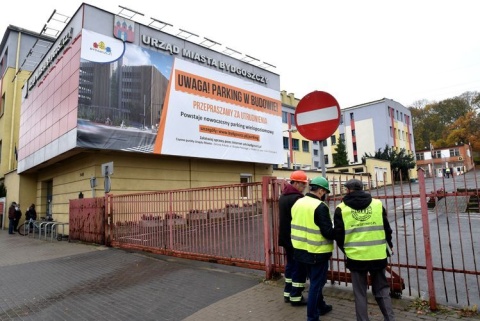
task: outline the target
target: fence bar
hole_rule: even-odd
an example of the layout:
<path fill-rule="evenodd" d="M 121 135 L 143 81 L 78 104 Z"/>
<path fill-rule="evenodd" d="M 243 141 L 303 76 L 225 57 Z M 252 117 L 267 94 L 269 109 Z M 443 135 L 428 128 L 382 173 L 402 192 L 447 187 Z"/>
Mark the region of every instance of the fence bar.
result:
<path fill-rule="evenodd" d="M 430 240 L 430 231 L 429 224 L 427 203 L 424 172 L 423 168 L 417 171 L 420 188 L 420 199 L 422 216 L 423 232 L 425 251 L 425 255 L 427 274 L 427 280 L 429 296 L 429 301 L 430 309 L 434 311 L 437 310 L 435 291 L 435 287 L 433 275 L 433 267 L 432 254 Z"/>
<path fill-rule="evenodd" d="M 272 270 L 273 270 L 272 266 L 270 249 L 271 249 L 270 237 L 269 214 L 269 203 L 268 201 L 271 182 L 276 178 L 264 176 L 262 179 L 262 209 L 263 217 L 264 239 L 265 263 L 266 279 L 272 279 Z M 274 187 L 272 194 L 275 190 Z"/>

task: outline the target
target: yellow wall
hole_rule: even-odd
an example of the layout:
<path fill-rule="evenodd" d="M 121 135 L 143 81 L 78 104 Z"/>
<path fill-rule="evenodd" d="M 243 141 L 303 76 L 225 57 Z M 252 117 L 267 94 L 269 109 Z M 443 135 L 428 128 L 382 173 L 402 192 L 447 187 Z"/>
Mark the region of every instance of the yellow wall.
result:
<path fill-rule="evenodd" d="M 52 204 L 53 219 L 67 223 L 68 217 L 69 200 L 78 198 L 81 191 L 86 199 L 93 196 L 90 186 L 90 179 L 93 175 L 97 180 L 97 185 L 94 189 L 95 197 L 104 196 L 104 179 L 101 174 L 101 164 L 114 161 L 114 172 L 111 176 L 111 194 L 121 194 L 165 190 L 170 190 L 240 183 L 240 174 L 252 174 L 252 181 L 261 181 L 263 176 L 270 176 L 272 169 L 271 165 L 226 161 L 165 156 L 119 152 L 108 153 L 104 152 L 84 152 L 56 164 L 40 170 L 38 174 L 38 181 L 36 185 L 37 209 L 40 217 L 46 215 L 46 181 L 53 181 Z"/>
<path fill-rule="evenodd" d="M 0 179 L 8 172 L 16 168 L 17 164 L 15 158 L 14 152 L 15 144 L 18 149 L 18 132 L 20 116 L 21 96 L 21 90 L 25 77 L 30 73 L 22 71 L 15 78 L 15 69 L 11 68 L 8 68 L 3 79 L 2 86 L 2 93 L 0 93 L 0 98 L 5 94 L 5 104 L 3 107 L 4 112 L 0 119 L 0 139 L 2 142 L 2 160 L 0 164 Z"/>
<path fill-rule="evenodd" d="M 333 182 L 344 182 L 353 177 L 362 181 L 372 188 L 392 184 L 392 180 L 390 163 L 388 161 L 371 158 L 366 160 L 366 165 L 354 165 L 327 169 L 326 177 L 330 184 Z M 279 178 L 284 178 L 288 179 L 293 170 L 285 169 L 273 169 L 272 176 Z M 383 182 L 375 180 L 375 167 L 382 168 L 386 168 L 386 174 L 385 181 Z M 304 170 L 309 179 L 323 175 L 321 171 L 312 171 Z M 337 187 L 336 192 L 340 191 Z M 360 172 L 356 171 L 360 170 Z"/>

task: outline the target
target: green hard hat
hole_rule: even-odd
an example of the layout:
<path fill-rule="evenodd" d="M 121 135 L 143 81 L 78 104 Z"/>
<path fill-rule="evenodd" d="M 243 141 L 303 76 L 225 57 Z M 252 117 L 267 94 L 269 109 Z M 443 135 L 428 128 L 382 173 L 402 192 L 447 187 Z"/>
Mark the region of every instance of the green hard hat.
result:
<path fill-rule="evenodd" d="M 315 185 L 320 187 L 326 190 L 330 193 L 329 184 L 328 180 L 325 178 L 321 176 L 313 178 L 310 182 L 310 185 Z"/>

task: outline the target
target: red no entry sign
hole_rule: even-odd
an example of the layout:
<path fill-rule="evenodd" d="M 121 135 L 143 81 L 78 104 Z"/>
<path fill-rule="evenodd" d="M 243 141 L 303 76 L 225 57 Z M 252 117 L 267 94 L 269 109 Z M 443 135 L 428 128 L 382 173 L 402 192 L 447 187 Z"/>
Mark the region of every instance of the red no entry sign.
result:
<path fill-rule="evenodd" d="M 340 119 L 340 108 L 338 102 L 333 96 L 326 92 L 320 91 L 315 91 L 308 94 L 300 100 L 295 111 L 295 121 L 298 132 L 304 137 L 310 140 L 317 141 L 322 141 L 329 137 L 335 132 L 339 125 Z"/>

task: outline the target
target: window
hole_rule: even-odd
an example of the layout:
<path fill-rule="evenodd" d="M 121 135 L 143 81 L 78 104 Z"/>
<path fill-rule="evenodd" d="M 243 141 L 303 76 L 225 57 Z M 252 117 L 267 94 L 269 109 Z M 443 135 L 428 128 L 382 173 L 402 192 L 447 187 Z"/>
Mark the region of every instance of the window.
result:
<path fill-rule="evenodd" d="M 4 113 L 5 99 L 5 93 L 4 93 L 1 98 L 0 105 L 0 115 L 1 117 Z"/>
<path fill-rule="evenodd" d="M 459 149 L 455 148 L 456 149 L 450 149 L 450 155 L 451 157 L 456 156 L 460 156 Z"/>
<path fill-rule="evenodd" d="M 343 133 L 339 134 L 339 139 L 345 141 L 345 135 L 346 134 Z"/>
<path fill-rule="evenodd" d="M 393 130 L 391 126 L 390 127 L 390 136 L 393 137 Z"/>
<path fill-rule="evenodd" d="M 315 149 L 314 148 L 313 153 L 314 156 L 318 156 L 319 155 L 319 151 Z"/>
<path fill-rule="evenodd" d="M 345 115 L 341 114 L 340 119 L 340 124 L 343 124 L 343 116 Z"/>
<path fill-rule="evenodd" d="M 299 139 L 292 139 L 292 149 L 296 151 L 299 151 Z"/>
<path fill-rule="evenodd" d="M 396 114 L 396 118 L 398 121 L 399 117 L 399 112 L 397 109 Z"/>
<path fill-rule="evenodd" d="M 282 123 L 283 123 L 287 124 L 288 122 L 288 113 L 284 111 L 282 111 Z"/>
<path fill-rule="evenodd" d="M 302 151 L 305 152 L 309 152 L 309 141 L 302 141 Z"/>
<path fill-rule="evenodd" d="M 288 150 L 289 148 L 289 138 L 287 137 L 283 137 L 283 148 Z"/>
<path fill-rule="evenodd" d="M 327 140 L 323 140 L 322 142 L 322 146 L 328 146 L 328 144 Z"/>
<path fill-rule="evenodd" d="M 241 197 L 244 198 L 248 198 L 251 194 L 251 186 L 242 186 L 241 189 Z M 240 183 L 244 184 L 245 183 L 251 183 L 252 181 L 252 175 L 250 174 L 240 174 Z"/>
<path fill-rule="evenodd" d="M 357 145 L 355 141 L 353 144 L 353 150 L 356 151 L 357 149 Z"/>
<path fill-rule="evenodd" d="M 356 155 L 354 155 L 354 162 L 357 163 L 358 161 L 358 156 Z"/>
<path fill-rule="evenodd" d="M 290 114 L 291 122 L 291 126 L 296 126 L 295 123 L 295 116 L 294 118 L 295 115 L 294 114 Z"/>
<path fill-rule="evenodd" d="M 352 137 L 355 137 L 356 136 L 355 129 L 354 129 L 350 132 L 352 133 Z"/>
<path fill-rule="evenodd" d="M 337 136 L 333 135 L 331 137 L 331 143 L 332 147 L 334 145 L 336 145 L 336 137 Z"/>
<path fill-rule="evenodd" d="M 354 120 L 354 113 L 350 113 L 350 120 Z"/>
<path fill-rule="evenodd" d="M 324 164 L 329 164 L 329 159 L 328 155 L 324 155 Z"/>
<path fill-rule="evenodd" d="M 313 145 L 318 145 L 318 141 L 313 141 Z"/>
<path fill-rule="evenodd" d="M 440 158 L 442 157 L 441 155 L 441 151 L 439 150 L 435 150 L 437 151 L 433 151 L 432 159 L 433 158 Z"/>
<path fill-rule="evenodd" d="M 318 161 L 314 161 L 314 166 L 315 168 L 319 168 L 319 162 Z"/>
<path fill-rule="evenodd" d="M 416 153 L 416 160 L 424 160 L 424 153 Z"/>

